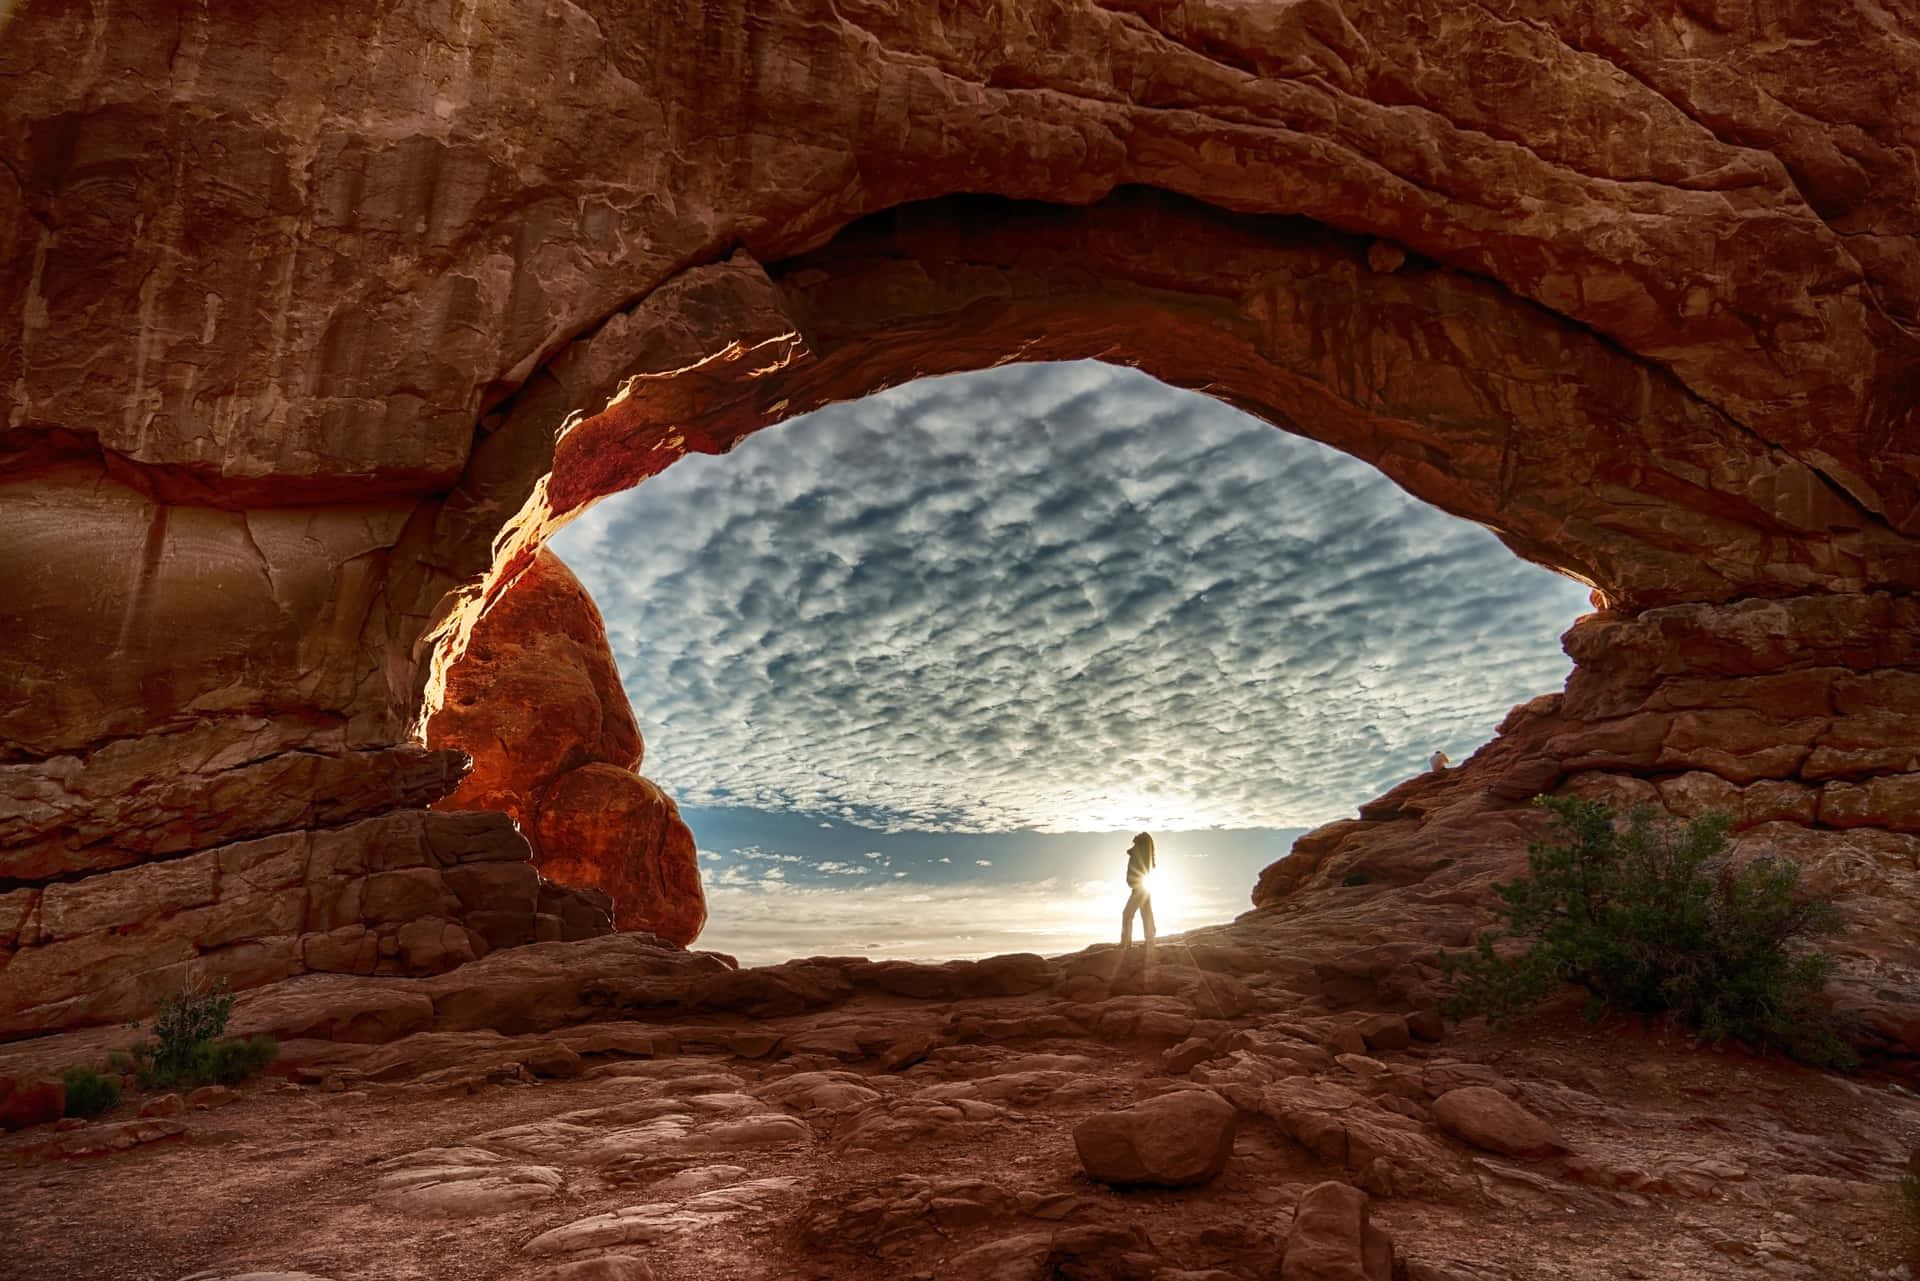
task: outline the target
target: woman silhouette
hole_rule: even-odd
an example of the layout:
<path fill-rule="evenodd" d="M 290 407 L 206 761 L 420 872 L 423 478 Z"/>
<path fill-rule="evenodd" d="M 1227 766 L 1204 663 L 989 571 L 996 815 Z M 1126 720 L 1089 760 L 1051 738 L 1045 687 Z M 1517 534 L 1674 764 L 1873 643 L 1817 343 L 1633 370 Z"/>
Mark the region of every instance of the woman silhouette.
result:
<path fill-rule="evenodd" d="M 1127 852 L 1126 880 L 1131 892 L 1123 910 L 1121 948 L 1123 953 L 1131 944 L 1133 918 L 1137 910 L 1142 918 L 1146 946 L 1150 951 L 1155 942 L 1156 933 L 1148 877 L 1155 865 L 1154 842 L 1149 834 L 1142 832 L 1135 836 Z"/>

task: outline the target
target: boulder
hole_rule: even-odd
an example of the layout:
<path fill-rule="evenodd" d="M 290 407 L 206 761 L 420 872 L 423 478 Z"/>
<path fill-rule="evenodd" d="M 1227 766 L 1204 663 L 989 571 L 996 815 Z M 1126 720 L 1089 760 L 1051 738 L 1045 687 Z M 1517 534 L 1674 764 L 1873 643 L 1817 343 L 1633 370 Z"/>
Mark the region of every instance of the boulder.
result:
<path fill-rule="evenodd" d="M 659 1275 L 643 1257 L 630 1254 L 606 1254 L 556 1265 L 525 1276 L 525 1281 L 656 1281 Z"/>
<path fill-rule="evenodd" d="M 605 763 L 591 763 L 564 775 L 540 794 L 531 834 L 543 875 L 564 885 L 603 890 L 612 900 L 615 926 L 622 931 L 646 931 L 685 947 L 694 941 L 706 921 L 706 908 L 693 836 L 672 800 L 653 783 L 626 770 Z"/>
<path fill-rule="evenodd" d="M 1282 1259 L 1279 1281 L 1392 1281 L 1394 1251 L 1389 1235 L 1370 1222 L 1366 1192 L 1333 1180 L 1310 1188 L 1298 1201 Z"/>
<path fill-rule="evenodd" d="M 1466 1086 L 1446 1091 L 1431 1103 L 1431 1112 L 1436 1123 L 1449 1134 L 1480 1147 L 1522 1160 L 1536 1160 L 1566 1152 L 1568 1146 L 1551 1124 L 1533 1114 L 1505 1094 L 1489 1086 Z"/>
<path fill-rule="evenodd" d="M 1235 1108 L 1210 1090 L 1192 1089 L 1158 1096 L 1123 1110 L 1095 1114 L 1074 1127 L 1073 1136 L 1082 1167 L 1091 1179 L 1117 1186 L 1142 1185 L 1180 1187 L 1205 1183 L 1220 1175 L 1232 1153 L 1236 1118 Z"/>
<path fill-rule="evenodd" d="M 60 1120 L 65 1111 L 65 1085 L 58 1079 L 17 1078 L 10 1076 L 0 1076 L 0 1129 L 11 1131 Z"/>
<path fill-rule="evenodd" d="M 1390 1051 L 1407 1049 L 1411 1043 L 1411 1033 L 1408 1019 L 1398 1014 L 1383 1013 L 1367 1017 L 1357 1024 L 1357 1028 L 1370 1049 Z"/>
<path fill-rule="evenodd" d="M 1162 1052 L 1161 1070 L 1171 1075 L 1184 1074 L 1199 1064 L 1218 1056 L 1221 1052 L 1211 1041 L 1201 1037 L 1190 1037 Z"/>

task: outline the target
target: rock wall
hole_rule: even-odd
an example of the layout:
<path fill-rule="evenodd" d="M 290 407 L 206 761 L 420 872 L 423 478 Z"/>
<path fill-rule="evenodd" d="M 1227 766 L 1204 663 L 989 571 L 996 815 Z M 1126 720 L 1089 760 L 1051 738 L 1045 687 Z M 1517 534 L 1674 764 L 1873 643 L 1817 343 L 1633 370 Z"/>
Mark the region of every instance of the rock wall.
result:
<path fill-rule="evenodd" d="M 1099 356 L 1217 395 L 1374 463 L 1415 495 L 1495 529 L 1517 553 L 1586 579 L 1667 674 L 1646 690 L 1579 656 L 1621 710 L 1575 688 L 1490 760 L 1546 753 L 1526 779 L 1597 769 L 1671 790 L 1688 774 L 1817 790 L 1813 822 L 1897 812 L 1899 723 L 1851 703 L 1912 665 L 1829 653 L 1793 628 L 1699 685 L 1687 629 L 1633 621 L 1650 611 L 1909 598 L 1920 583 L 1920 177 L 1915 18 L 1842 6 L 1534 5 L 1523 23 L 1458 0 L 1332 0 L 1273 9 L 1223 0 L 852 5 L 821 0 L 462 8 L 366 0 L 234 14 L 152 0 L 91 9 L 27 0 L 0 24 L 0 768 L 0 876 L 9 895 L 122 872 L 422 803 L 414 793 L 348 800 L 422 733 L 477 617 L 531 564 L 548 532 L 594 498 L 809 408 L 917 376 L 1019 359 Z M 1781 715 L 1756 684 L 1821 667 L 1835 668 L 1827 714 Z M 21 1006 L 17 933 L 0 1011 Z"/>
<path fill-rule="evenodd" d="M 1836 896 L 1847 928 L 1830 946 L 1840 960 L 1832 993 L 1857 1040 L 1870 1051 L 1920 1059 L 1920 600 L 1881 593 L 1671 606 L 1629 615 L 1605 612 L 1583 618 L 1563 639 L 1576 664 L 1565 691 L 1514 710 L 1495 739 L 1461 767 L 1418 776 L 1344 820 L 1301 837 L 1288 857 L 1264 869 L 1252 897 L 1259 909 L 1298 910 L 1325 900 L 1351 879 L 1394 887 L 1368 910 L 1389 918 L 1412 901 L 1451 900 L 1474 909 L 1490 901 L 1489 882 L 1524 870 L 1526 845 L 1544 825 L 1525 803 L 1539 792 L 1560 791 L 1625 805 L 1646 803 L 1678 819 L 1722 809 L 1734 818 L 1734 858 L 1769 851 L 1795 858 L 1811 891 Z M 1456 945 L 1480 918 L 1472 911 L 1455 924 Z"/>
<path fill-rule="evenodd" d="M 492 948 L 605 933 L 610 929 L 605 902 L 544 883 L 530 862 L 528 848 L 507 817 L 498 813 L 443 814 L 423 809 L 398 809 L 338 826 L 286 832 L 77 878 L 25 886 L 0 896 L 0 1039 L 73 1024 L 121 1020 L 145 1015 L 159 995 L 187 982 L 224 978 L 242 989 L 309 971 L 357 974 L 434 974 L 487 954 Z"/>
<path fill-rule="evenodd" d="M 644 747 L 594 603 L 561 560 L 545 549 L 476 625 L 464 656 L 448 675 L 445 701 L 427 725 L 428 743 L 437 748 L 465 750 L 474 769 L 437 807 L 449 810 L 498 810 L 512 816 L 532 847 L 534 861 L 549 880 L 603 891 L 610 896 L 617 928 L 650 932 L 684 947 L 696 938 L 707 917 L 694 839 L 672 799 L 638 773 Z"/>

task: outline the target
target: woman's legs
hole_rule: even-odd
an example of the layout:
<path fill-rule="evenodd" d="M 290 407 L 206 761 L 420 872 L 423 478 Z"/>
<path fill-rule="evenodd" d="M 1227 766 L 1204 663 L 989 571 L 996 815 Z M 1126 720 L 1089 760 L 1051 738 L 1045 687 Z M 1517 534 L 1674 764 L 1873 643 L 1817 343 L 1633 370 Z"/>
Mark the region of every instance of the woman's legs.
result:
<path fill-rule="evenodd" d="M 1149 893 L 1145 886 L 1134 886 L 1123 909 L 1121 944 L 1122 949 L 1130 946 L 1134 913 L 1139 912 L 1142 918 L 1146 941 L 1151 944 L 1155 938 L 1155 926 Z"/>

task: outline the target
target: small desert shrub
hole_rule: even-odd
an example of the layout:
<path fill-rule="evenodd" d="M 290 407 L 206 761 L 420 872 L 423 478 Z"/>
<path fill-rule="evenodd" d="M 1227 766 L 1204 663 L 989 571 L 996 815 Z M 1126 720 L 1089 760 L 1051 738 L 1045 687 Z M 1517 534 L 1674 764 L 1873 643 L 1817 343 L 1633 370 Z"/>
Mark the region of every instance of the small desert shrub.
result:
<path fill-rule="evenodd" d="M 278 1056 L 279 1046 L 274 1037 L 256 1036 L 248 1039 L 228 1038 L 209 1043 L 198 1077 L 204 1083 L 235 1084 L 262 1070 Z"/>
<path fill-rule="evenodd" d="M 144 1089 L 167 1088 L 182 1084 L 233 1084 L 264 1068 L 278 1055 L 278 1043 L 266 1036 L 247 1039 L 221 1038 L 236 998 L 224 979 L 203 990 L 190 979 L 179 992 L 160 999 L 153 1022 L 153 1037 L 134 1042 L 123 1056 Z"/>
<path fill-rule="evenodd" d="M 121 1086 L 117 1077 L 108 1075 L 90 1066 L 68 1068 L 61 1075 L 66 1090 L 64 1115 L 74 1117 L 93 1117 L 108 1111 L 121 1100 Z"/>
<path fill-rule="evenodd" d="M 1590 1021 L 1612 1006 L 1647 1016 L 1671 1011 L 1712 1044 L 1731 1038 L 1828 1066 L 1849 1066 L 1854 1058 L 1835 1034 L 1818 1000 L 1832 961 L 1814 942 L 1841 930 L 1841 920 L 1830 899 L 1800 893 L 1798 865 L 1767 854 L 1734 869 L 1725 855 L 1729 816 L 1711 812 L 1683 826 L 1657 822 L 1650 807 L 1635 807 L 1620 824 L 1610 806 L 1575 798 L 1540 797 L 1535 801 L 1554 816 L 1548 838 L 1529 846 L 1529 877 L 1497 885 L 1499 929 L 1481 934 L 1470 953 L 1440 955 L 1441 967 L 1456 984 L 1442 1011 L 1456 1018 L 1480 1014 L 1499 1024 L 1543 1000 L 1564 980 L 1588 989 Z"/>

